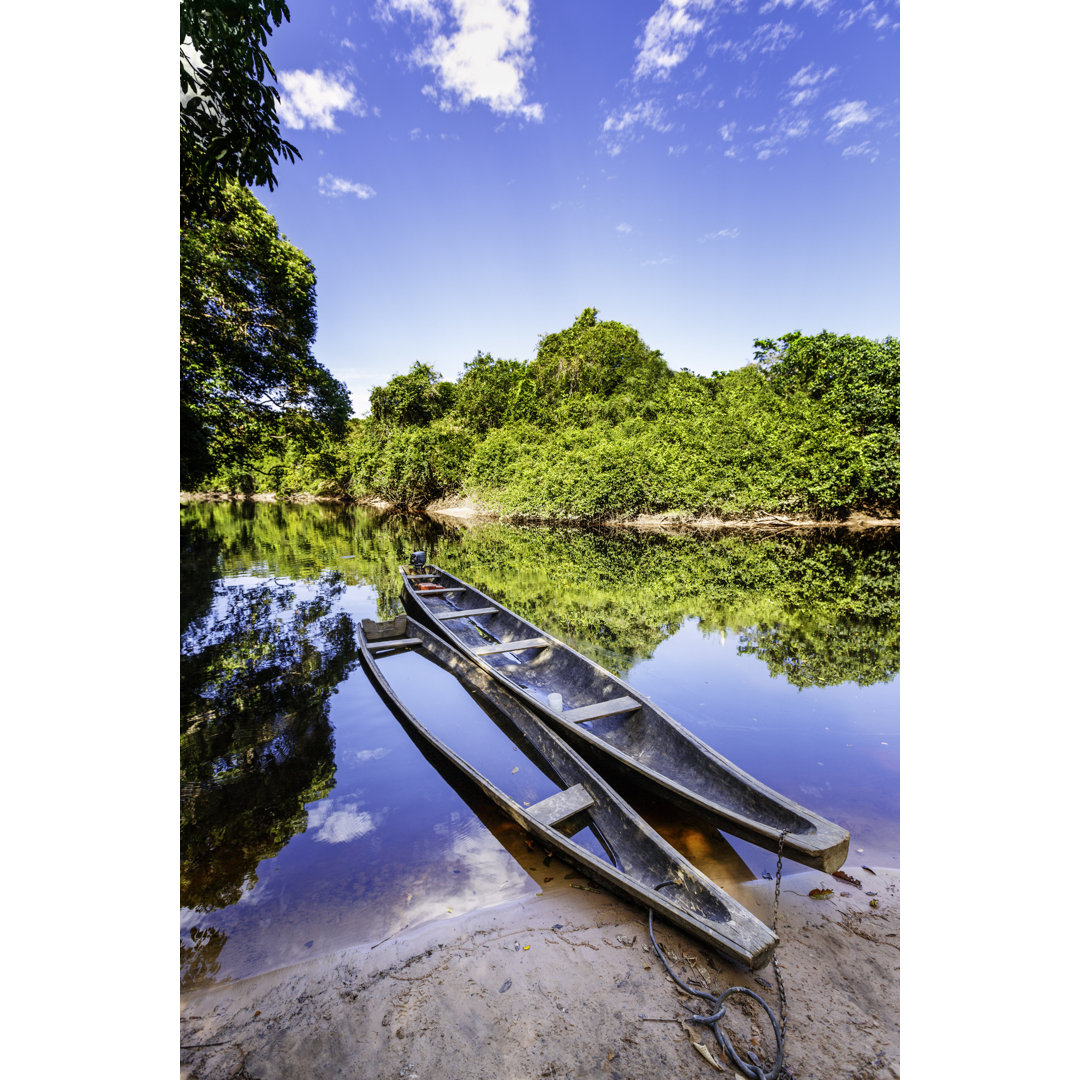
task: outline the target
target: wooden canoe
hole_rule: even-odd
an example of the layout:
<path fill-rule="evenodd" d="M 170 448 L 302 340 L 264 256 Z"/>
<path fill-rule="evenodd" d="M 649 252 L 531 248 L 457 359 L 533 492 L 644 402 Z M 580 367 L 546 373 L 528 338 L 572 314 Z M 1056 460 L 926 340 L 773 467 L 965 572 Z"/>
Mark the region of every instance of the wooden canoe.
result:
<path fill-rule="evenodd" d="M 400 566 L 406 611 L 441 635 L 534 711 L 594 765 L 632 783 L 645 783 L 683 809 L 728 833 L 776 852 L 783 834 L 783 856 L 831 874 L 846 860 L 850 836 L 844 829 L 763 784 L 724 757 L 615 675 L 437 566 L 426 565 L 421 573 Z"/>
<path fill-rule="evenodd" d="M 572 748 L 496 680 L 427 628 L 404 615 L 386 623 L 363 619 L 357 634 L 361 661 L 380 696 L 403 725 L 471 781 L 517 823 L 591 879 L 632 902 L 652 908 L 655 913 L 738 962 L 755 969 L 769 962 L 778 940 L 773 932 L 664 841 Z M 425 724 L 404 701 L 425 673 L 398 669 L 398 681 L 391 685 L 389 657 L 406 651 L 418 654 L 456 677 L 480 706 L 486 768 L 481 768 L 453 748 L 468 741 L 456 719 L 441 736 L 435 732 L 446 711 L 437 695 Z M 529 805 L 508 793 L 492 776 L 495 771 L 509 785 L 512 760 L 525 765 L 527 760 L 540 780 L 542 798 Z M 505 756 L 496 770 L 491 763 Z"/>

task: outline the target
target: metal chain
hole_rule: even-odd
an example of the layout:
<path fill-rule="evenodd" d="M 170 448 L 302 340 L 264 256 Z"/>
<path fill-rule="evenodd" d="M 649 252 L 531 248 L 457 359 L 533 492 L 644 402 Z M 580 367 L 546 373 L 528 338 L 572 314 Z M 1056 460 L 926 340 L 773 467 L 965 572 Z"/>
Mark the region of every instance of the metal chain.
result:
<path fill-rule="evenodd" d="M 772 929 L 777 938 L 777 946 L 779 946 L 778 917 L 780 900 L 784 840 L 787 834 L 785 830 L 780 833 L 778 847 L 777 867 L 775 878 L 773 922 Z M 777 951 L 774 950 L 772 961 L 773 969 L 777 982 L 781 1016 L 780 1027 L 780 1042 L 782 1046 L 786 1033 L 787 1011 L 787 1001 L 781 973 L 778 964 Z"/>
<path fill-rule="evenodd" d="M 653 912 L 650 907 L 648 926 L 653 946 L 669 975 L 686 992 L 713 1002 L 715 1010 L 711 1015 L 690 1015 L 689 1020 L 708 1024 L 730 1059 L 741 1072 L 752 1080 L 780 1080 L 791 1075 L 783 1066 L 783 1059 L 787 1017 L 787 1001 L 775 948 L 771 962 L 777 982 L 781 1016 L 779 1025 L 768 1005 L 758 994 L 746 987 L 732 986 L 718 996 L 691 988 L 675 974 L 662 950 L 658 947 L 653 931 Z M 726 1012 L 723 1004 L 727 996 L 741 994 L 751 997 L 761 1005 L 772 1023 L 777 1045 L 776 1059 L 769 1073 L 759 1066 L 743 1060 L 736 1051 L 719 1024 Z M 777 933 L 782 870 L 783 848 L 786 831 L 782 831 L 779 836 L 774 895 L 773 932 Z M 678 883 L 673 881 L 665 881 L 654 887 L 658 889 Z"/>

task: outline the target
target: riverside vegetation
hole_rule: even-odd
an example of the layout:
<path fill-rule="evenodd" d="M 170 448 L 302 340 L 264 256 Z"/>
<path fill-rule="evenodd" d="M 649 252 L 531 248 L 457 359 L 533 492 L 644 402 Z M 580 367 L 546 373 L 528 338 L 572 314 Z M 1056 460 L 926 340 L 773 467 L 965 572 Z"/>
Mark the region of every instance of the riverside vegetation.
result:
<path fill-rule="evenodd" d="M 544 336 L 529 363 L 478 354 L 452 382 L 421 362 L 372 391 L 370 415 L 349 420 L 344 431 L 306 426 L 302 438 L 284 434 L 278 450 L 234 459 L 207 477 L 206 489 L 234 493 L 300 494 L 416 507 L 457 495 L 508 518 L 595 521 L 649 514 L 746 518 L 762 512 L 825 519 L 842 518 L 854 512 L 894 518 L 899 512 L 899 343 L 823 332 L 811 337 L 795 331 L 777 340 L 756 340 L 754 362 L 738 370 L 704 376 L 669 369 L 659 351 L 648 348 L 634 329 L 618 322 L 600 320 L 590 307 L 566 330 Z"/>

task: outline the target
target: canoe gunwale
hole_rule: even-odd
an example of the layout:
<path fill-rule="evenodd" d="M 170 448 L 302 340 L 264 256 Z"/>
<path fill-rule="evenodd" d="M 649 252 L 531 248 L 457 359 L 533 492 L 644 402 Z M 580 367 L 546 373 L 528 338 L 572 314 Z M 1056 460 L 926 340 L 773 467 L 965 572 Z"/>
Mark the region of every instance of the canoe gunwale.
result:
<path fill-rule="evenodd" d="M 474 587 L 431 563 L 424 569 L 467 589 L 471 611 L 474 600 L 484 605 L 513 620 L 524 631 L 520 636 L 544 636 L 554 649 L 563 649 L 576 662 L 600 672 L 628 696 L 640 701 L 658 725 L 666 725 L 684 745 L 739 783 L 757 799 L 776 806 L 779 811 L 804 822 L 808 827 L 800 830 L 784 829 L 718 802 L 689 788 L 680 780 L 641 761 L 584 727 L 577 725 L 522 689 L 485 655 L 474 652 L 453 630 L 453 618 L 445 619 L 422 603 L 423 594 L 413 588 L 407 568 L 399 565 L 406 604 L 416 619 L 495 679 L 598 766 L 606 758 L 617 770 L 660 790 L 687 811 L 744 840 L 777 852 L 782 834 L 785 857 L 830 874 L 846 861 L 850 836 L 846 830 L 754 778 L 615 675 Z"/>
<path fill-rule="evenodd" d="M 356 627 L 361 662 L 379 694 L 395 716 L 466 777 L 523 828 L 532 833 L 583 872 L 630 901 L 654 908 L 657 914 L 704 941 L 728 957 L 755 969 L 767 964 L 778 942 L 774 932 L 698 870 L 657 834 L 558 734 L 548 729 L 515 699 L 510 702 L 537 724 L 544 740 L 554 744 L 565 758 L 558 762 L 543 754 L 566 792 L 579 783 L 590 795 L 599 813 L 624 815 L 628 827 L 637 831 L 641 843 L 653 846 L 660 856 L 680 864 L 678 876 L 709 892 L 728 913 L 725 921 L 712 921 L 679 905 L 612 863 L 606 863 L 576 843 L 558 828 L 536 817 L 428 729 L 401 700 L 378 665 L 361 626 Z M 422 637 L 421 645 L 411 647 L 456 676 L 455 669 L 442 663 L 437 650 L 441 648 L 468 668 L 467 661 L 453 645 L 410 618 L 409 637 Z M 497 684 L 488 688 L 472 681 L 468 684 L 504 715 L 531 744 L 530 735 L 502 708 L 499 698 L 513 698 Z M 562 822 L 564 826 L 592 810 L 585 806 Z M 562 775 L 568 764 L 580 775 L 576 778 Z M 599 836 L 605 834 L 601 822 L 593 822 Z M 610 836 L 602 844 L 608 849 Z"/>

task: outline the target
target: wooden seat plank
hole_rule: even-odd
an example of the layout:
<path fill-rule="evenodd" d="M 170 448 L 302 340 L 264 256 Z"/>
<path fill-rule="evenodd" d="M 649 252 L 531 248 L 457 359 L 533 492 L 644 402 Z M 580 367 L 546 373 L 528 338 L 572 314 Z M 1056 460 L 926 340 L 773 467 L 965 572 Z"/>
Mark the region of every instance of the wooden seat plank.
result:
<path fill-rule="evenodd" d="M 526 649 L 547 647 L 551 644 L 547 639 L 540 637 L 498 643 L 477 647 L 472 650 L 475 655 L 483 656 Z"/>
<path fill-rule="evenodd" d="M 561 714 L 563 718 L 575 723 L 579 723 L 606 716 L 629 712 L 642 708 L 642 703 L 630 696 L 621 697 L 565 711 Z"/>
<path fill-rule="evenodd" d="M 594 800 L 580 783 L 556 793 L 527 808 L 528 813 L 538 821 L 553 827 L 577 813 L 593 805 Z"/>
<path fill-rule="evenodd" d="M 370 643 L 382 640 L 392 640 L 405 636 L 407 632 L 407 615 L 400 615 L 391 620 L 382 622 L 364 618 L 361 624 L 364 637 Z"/>
<path fill-rule="evenodd" d="M 404 638 L 370 642 L 367 643 L 370 650 L 377 650 L 409 647 L 416 645 L 421 644 L 422 639 L 418 637 Z"/>
<path fill-rule="evenodd" d="M 437 587 L 439 588 L 419 589 L 417 591 L 419 596 L 423 597 L 432 596 L 438 596 L 450 593 L 460 593 L 466 591 L 465 587 Z"/>
<path fill-rule="evenodd" d="M 500 609 L 493 607 L 487 607 L 465 610 L 454 610 L 446 612 L 432 612 L 433 617 L 440 620 L 447 620 L 495 613 Z"/>

